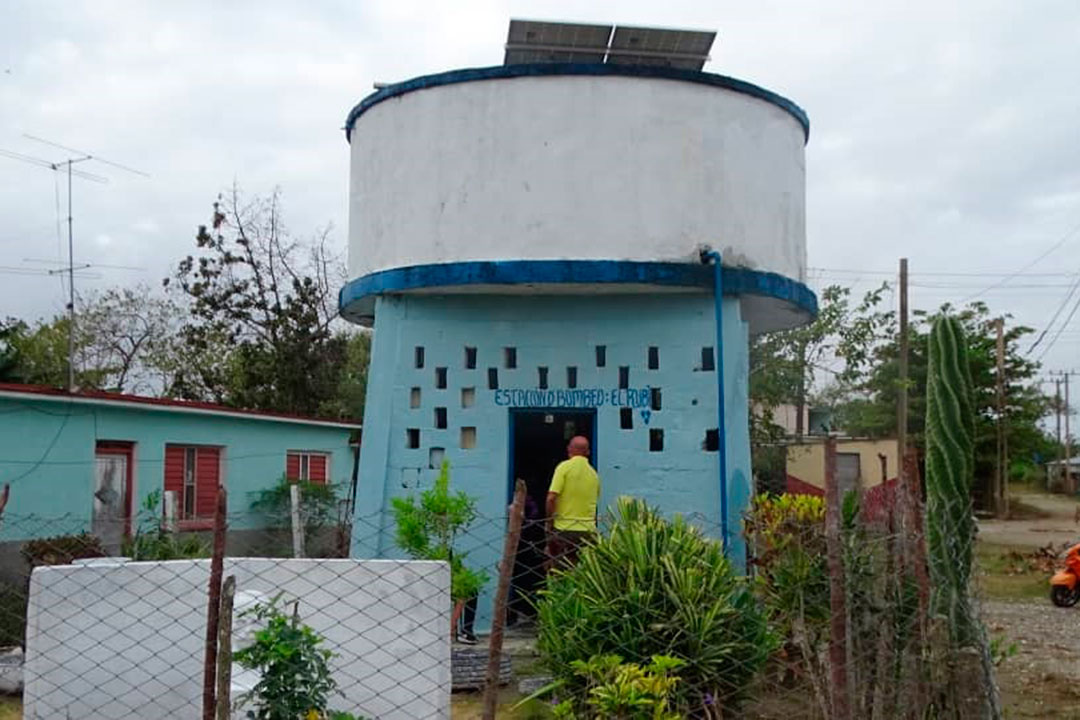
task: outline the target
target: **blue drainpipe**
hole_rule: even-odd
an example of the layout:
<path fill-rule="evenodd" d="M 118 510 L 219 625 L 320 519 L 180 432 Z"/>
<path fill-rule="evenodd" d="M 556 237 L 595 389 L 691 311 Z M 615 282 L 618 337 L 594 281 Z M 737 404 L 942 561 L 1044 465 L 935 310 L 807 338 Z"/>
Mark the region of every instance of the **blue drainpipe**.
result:
<path fill-rule="evenodd" d="M 714 271 L 715 315 L 716 329 L 715 368 L 717 375 L 718 411 L 718 455 L 722 544 L 726 555 L 729 547 L 728 506 L 726 429 L 725 416 L 725 393 L 722 302 L 723 294 L 723 270 L 721 253 L 713 250 L 704 250 L 701 254 L 702 263 L 712 260 Z"/>

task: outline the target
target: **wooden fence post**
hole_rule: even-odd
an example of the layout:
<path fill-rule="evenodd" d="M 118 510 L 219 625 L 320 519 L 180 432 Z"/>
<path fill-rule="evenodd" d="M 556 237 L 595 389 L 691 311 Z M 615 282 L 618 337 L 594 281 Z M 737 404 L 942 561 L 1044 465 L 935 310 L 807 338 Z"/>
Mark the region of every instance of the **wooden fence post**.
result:
<path fill-rule="evenodd" d="M 217 692 L 216 701 L 217 711 L 216 720 L 230 720 L 231 700 L 231 675 L 232 653 L 231 640 L 235 591 L 235 575 L 230 575 L 224 581 L 221 597 L 216 666 L 217 680 Z"/>
<path fill-rule="evenodd" d="M 204 657 L 203 700 L 203 720 L 215 720 L 216 700 L 217 643 L 218 637 L 226 529 L 227 499 L 225 488 L 219 487 L 214 521 L 213 546 L 208 593 L 207 622 Z"/>
<path fill-rule="evenodd" d="M 489 650 L 484 689 L 484 699 L 483 720 L 494 720 L 496 716 L 503 638 L 508 598 L 523 521 L 526 485 L 523 480 L 517 479 L 513 501 L 509 509 L 509 526 L 505 541 L 494 604 L 491 633 L 489 639 Z"/>
<path fill-rule="evenodd" d="M 826 540 L 830 595 L 830 614 L 829 661 L 832 691 L 832 720 L 849 720 L 850 716 L 847 658 L 847 621 L 845 573 L 841 535 L 842 507 L 843 499 L 840 494 L 836 474 L 837 457 L 835 437 L 827 437 L 825 448 Z"/>

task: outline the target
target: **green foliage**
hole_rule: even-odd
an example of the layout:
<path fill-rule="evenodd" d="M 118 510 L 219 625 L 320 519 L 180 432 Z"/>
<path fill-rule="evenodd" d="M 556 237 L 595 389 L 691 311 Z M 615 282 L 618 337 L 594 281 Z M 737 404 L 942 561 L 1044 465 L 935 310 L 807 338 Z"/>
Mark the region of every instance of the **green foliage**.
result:
<path fill-rule="evenodd" d="M 779 440 L 783 431 L 772 422 L 774 408 L 783 404 L 804 405 L 822 371 L 827 370 L 829 379 L 847 384 L 856 382 L 872 360 L 872 350 L 893 319 L 893 313 L 879 310 L 885 286 L 869 292 L 853 306 L 850 289 L 832 284 L 821 292 L 818 315 L 811 324 L 793 330 L 756 336 L 750 347 L 750 401 L 755 410 L 751 418 L 751 441 L 755 446 Z"/>
<path fill-rule="evenodd" d="M 205 558 L 210 556 L 211 548 L 208 543 L 195 534 L 180 534 L 167 532 L 163 526 L 161 504 L 162 494 L 160 490 L 155 490 L 146 497 L 138 514 L 135 533 L 129 538 L 125 538 L 122 547 L 122 554 L 137 561 L 154 561 Z"/>
<path fill-rule="evenodd" d="M 232 658 L 242 667 L 260 672 L 260 680 L 251 691 L 238 698 L 238 705 L 252 703 L 256 707 L 247 711 L 247 717 L 254 720 L 301 720 L 325 717 L 330 695 L 336 691 L 337 684 L 330 675 L 329 662 L 334 654 L 320 647 L 324 640 L 308 626 L 299 621 L 297 601 L 290 617 L 278 607 L 279 595 L 268 603 L 258 605 L 242 614 L 265 623 L 265 627 L 256 632 L 252 644 L 235 652 Z"/>
<path fill-rule="evenodd" d="M 195 240 L 196 253 L 181 260 L 174 277 L 164 282 L 181 294 L 189 312 L 179 333 L 184 359 L 172 364 L 176 372 L 171 378 L 168 393 L 194 399 L 210 399 L 237 406 L 311 415 L 327 410 L 345 417 L 361 417 L 362 410 L 355 387 L 367 374 L 356 367 L 345 372 L 348 362 L 362 354 L 362 349 L 350 350 L 351 333 L 336 332 L 333 328 L 337 313 L 337 291 L 344 271 L 328 249 L 328 231 L 307 243 L 292 238 L 283 224 L 280 194 L 276 191 L 265 197 L 247 198 L 236 188 L 214 205 L 211 225 L 199 227 Z M 348 391 L 347 398 L 340 395 L 343 385 Z"/>
<path fill-rule="evenodd" d="M 251 504 L 253 511 L 265 516 L 269 527 L 289 527 L 291 522 L 291 486 L 299 486 L 301 511 L 306 531 L 310 533 L 337 522 L 339 509 L 338 487 L 330 483 L 315 483 L 297 480 L 290 480 L 282 475 L 272 487 L 254 492 L 255 498 Z"/>
<path fill-rule="evenodd" d="M 70 564 L 77 559 L 105 557 L 107 554 L 99 538 L 86 532 L 75 535 L 64 535 L 27 541 L 21 548 L 21 555 L 31 567 L 46 565 L 63 565 Z"/>
<path fill-rule="evenodd" d="M 826 560 L 825 533 L 825 505 L 822 498 L 808 495 L 759 495 L 753 498 L 744 522 L 744 531 L 753 554 L 753 563 L 756 568 L 754 587 L 779 635 L 804 648 L 814 647 L 825 630 L 829 615 L 829 590 Z"/>
<path fill-rule="evenodd" d="M 776 646 L 753 594 L 724 557 L 721 545 L 678 517 L 669 521 L 641 501 L 625 499 L 618 504 L 608 534 L 583 549 L 574 568 L 552 574 L 538 601 L 538 650 L 544 663 L 570 698 L 587 698 L 590 685 L 575 669 L 575 661 L 587 662 L 596 655 L 618 655 L 631 664 L 644 665 L 659 654 L 685 663 L 670 674 L 679 679 L 670 699 L 673 713 L 697 713 L 709 700 L 722 709 L 738 705 L 750 682 Z"/>
<path fill-rule="evenodd" d="M 412 495 L 392 500 L 397 545 L 413 559 L 447 561 L 451 568 L 451 597 L 456 602 L 475 597 L 489 580 L 486 572 L 472 570 L 465 565 L 466 553 L 455 547 L 456 541 L 476 518 L 475 500 L 463 492 L 451 493 L 449 487 L 449 462 L 444 460 L 434 487 L 422 492 L 418 498 Z"/>
<path fill-rule="evenodd" d="M 653 656 L 647 665 L 623 662 L 623 658 L 617 655 L 597 655 L 586 661 L 577 660 L 572 663 L 572 671 L 586 683 L 587 693 L 584 703 L 565 700 L 554 707 L 554 717 L 567 720 L 678 720 L 683 716 L 671 710 L 672 696 L 680 678 L 672 674 L 686 665 L 681 659 L 664 656 Z M 575 712 L 575 706 L 584 704 L 587 709 L 584 713 Z"/>
<path fill-rule="evenodd" d="M 972 379 L 971 401 L 974 412 L 974 478 L 989 478 L 993 476 L 996 457 L 997 406 L 996 389 L 996 319 L 984 303 L 976 302 L 957 312 L 947 304 L 934 314 L 915 310 L 909 329 L 909 441 L 918 449 L 924 448 L 930 332 L 935 320 L 947 314 L 960 325 L 966 339 L 968 364 Z M 1009 324 L 1004 331 L 1005 356 L 1004 371 L 1006 438 L 1012 459 L 1029 463 L 1055 456 L 1054 442 L 1043 430 L 1039 422 L 1051 409 L 1053 400 L 1044 395 L 1037 381 L 1039 365 L 1025 356 L 1020 344 L 1034 331 L 1029 327 Z M 896 434 L 896 406 L 898 395 L 898 339 L 895 329 L 890 328 L 887 337 L 874 348 L 870 371 L 836 401 L 837 421 L 849 434 L 874 437 L 890 437 Z"/>

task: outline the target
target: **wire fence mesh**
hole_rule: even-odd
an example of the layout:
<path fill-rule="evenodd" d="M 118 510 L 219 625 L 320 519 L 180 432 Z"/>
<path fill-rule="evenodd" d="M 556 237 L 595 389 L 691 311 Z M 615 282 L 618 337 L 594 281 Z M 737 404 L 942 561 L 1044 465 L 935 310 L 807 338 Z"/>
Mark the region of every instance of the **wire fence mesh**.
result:
<path fill-rule="evenodd" d="M 217 671 L 229 667 L 223 691 L 233 717 L 298 718 L 430 718 L 472 715 L 488 662 L 487 634 L 497 614 L 508 626 L 506 645 L 498 654 L 499 717 L 626 718 L 898 718 L 999 716 L 991 648 L 969 587 L 961 590 L 964 617 L 954 614 L 956 589 L 937 584 L 922 536 L 924 510 L 914 496 L 900 494 L 863 505 L 854 493 L 834 506 L 811 496 L 757 497 L 744 518 L 749 557 L 726 559 L 719 524 L 702 516 L 667 517 L 638 502 L 620 502 L 593 532 L 556 532 L 535 505 L 522 507 L 520 541 L 505 558 L 508 517 L 466 516 L 450 535 L 430 534 L 425 555 L 407 537 L 417 527 L 393 512 L 353 517 L 335 505 L 228 514 L 222 575 L 235 579 L 230 625 Z M 15 649 L 0 666 L 0 688 L 23 692 L 24 718 L 202 717 L 212 542 L 204 521 L 165 522 L 157 511 L 135 518 L 119 546 L 104 543 L 81 518 L 5 515 L 0 526 L 0 643 Z M 968 561 L 971 538 L 947 547 L 957 563 Z M 501 567 L 509 583 L 505 605 L 493 606 Z"/>

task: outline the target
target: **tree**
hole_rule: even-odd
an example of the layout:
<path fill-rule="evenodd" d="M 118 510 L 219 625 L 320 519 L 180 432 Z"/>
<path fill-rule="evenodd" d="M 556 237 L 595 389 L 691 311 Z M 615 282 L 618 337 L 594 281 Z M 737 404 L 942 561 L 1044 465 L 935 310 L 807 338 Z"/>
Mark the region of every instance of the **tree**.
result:
<path fill-rule="evenodd" d="M 946 315 L 953 315 L 967 339 L 967 355 L 973 383 L 972 400 L 975 413 L 974 428 L 974 470 L 976 478 L 992 478 L 997 460 L 996 430 L 998 419 L 996 392 L 996 320 L 983 302 L 973 302 L 957 313 L 947 304 L 934 314 L 915 310 L 909 329 L 909 411 L 908 434 L 911 444 L 921 451 L 925 446 L 925 427 L 929 334 L 934 321 Z M 1035 458 L 1053 453 L 1052 444 L 1038 424 L 1050 409 L 1050 399 L 1043 395 L 1036 382 L 1039 364 L 1024 357 L 1020 348 L 1021 340 L 1033 331 L 1030 327 L 1015 325 L 1006 328 L 1004 374 L 1006 439 L 1012 456 L 1017 459 L 1013 473 L 1020 475 L 1035 462 Z M 899 392 L 896 330 L 890 328 L 888 337 L 872 350 L 872 368 L 862 383 L 854 388 L 836 406 L 838 422 L 848 433 L 873 437 L 893 437 L 897 430 L 896 408 Z"/>
<path fill-rule="evenodd" d="M 174 372 L 169 393 L 195 399 L 209 399 L 235 406 L 311 415 L 329 411 L 340 416 L 357 417 L 361 406 L 351 406 L 339 396 L 350 355 L 363 356 L 362 339 L 350 350 L 351 334 L 335 330 L 336 292 L 345 274 L 340 262 L 328 250 L 328 229 L 306 242 L 294 239 L 283 224 L 279 192 L 247 200 L 237 187 L 214 203 L 211 226 L 200 226 L 195 239 L 198 252 L 180 261 L 175 276 L 164 283 L 180 292 L 188 307 L 188 316 L 181 329 L 181 355 L 169 363 Z M 356 385 L 345 383 L 354 401 Z"/>
<path fill-rule="evenodd" d="M 754 472 L 766 486 L 783 487 L 785 450 L 777 445 L 785 431 L 773 421 L 775 409 L 781 405 L 794 405 L 797 412 L 796 436 L 803 434 L 802 419 L 812 390 L 823 374 L 829 376 L 835 385 L 845 389 L 858 384 L 873 359 L 872 349 L 884 337 L 893 320 L 893 312 L 879 309 L 885 286 L 867 293 L 857 304 L 853 304 L 850 289 L 834 285 L 822 290 L 819 313 L 813 322 L 804 327 L 757 337 L 751 342 L 749 392 L 752 411 L 750 432 Z"/>

